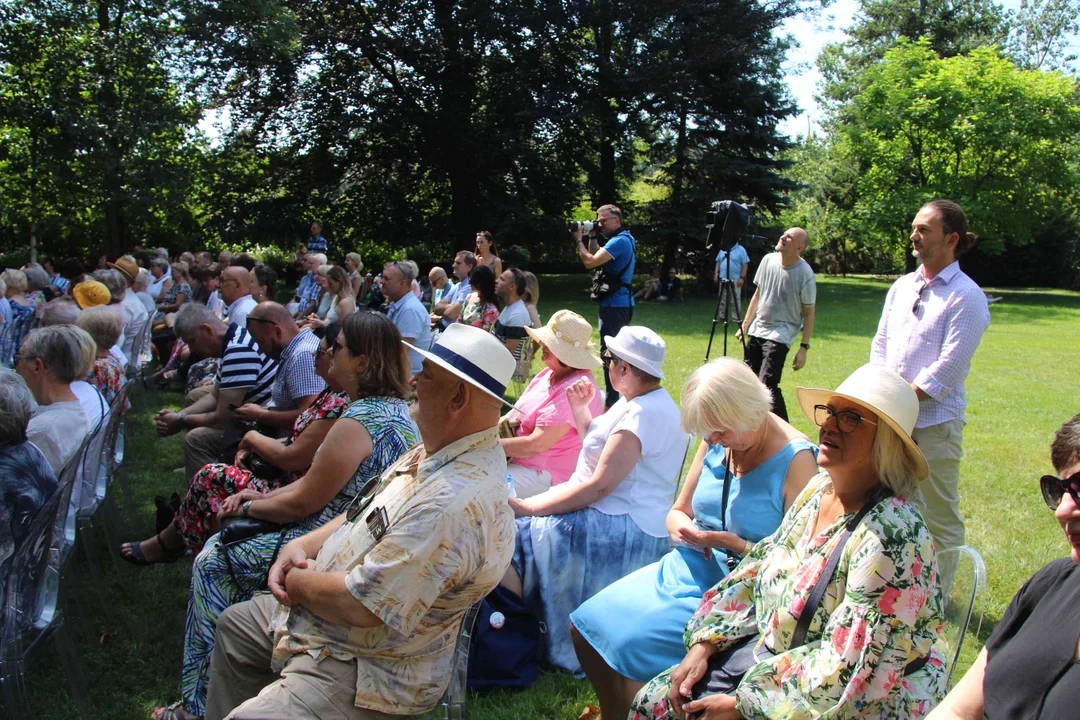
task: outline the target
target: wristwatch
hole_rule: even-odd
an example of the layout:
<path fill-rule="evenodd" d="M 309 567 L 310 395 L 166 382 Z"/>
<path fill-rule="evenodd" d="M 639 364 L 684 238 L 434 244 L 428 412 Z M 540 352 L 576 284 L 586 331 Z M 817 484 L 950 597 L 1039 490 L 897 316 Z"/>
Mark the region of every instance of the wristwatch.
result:
<path fill-rule="evenodd" d="M 249 517 L 249 510 L 254 500 L 246 500 L 241 505 L 241 516 L 245 518 Z"/>
<path fill-rule="evenodd" d="M 800 343 L 800 347 L 804 349 L 810 349 L 810 344 L 808 343 Z"/>

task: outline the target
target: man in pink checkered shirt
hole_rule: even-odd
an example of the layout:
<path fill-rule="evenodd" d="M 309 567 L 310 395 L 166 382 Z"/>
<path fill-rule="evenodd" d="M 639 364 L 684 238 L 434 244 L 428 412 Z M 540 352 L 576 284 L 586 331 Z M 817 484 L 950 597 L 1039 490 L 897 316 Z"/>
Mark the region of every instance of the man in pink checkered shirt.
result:
<path fill-rule="evenodd" d="M 937 551 L 965 544 L 964 521 L 959 509 L 959 469 L 966 402 L 964 384 L 974 353 L 991 319 L 985 295 L 978 285 L 960 269 L 957 258 L 972 246 L 975 237 L 968 232 L 966 215 L 957 204 L 947 200 L 935 200 L 923 206 L 912 223 L 913 255 L 923 262 L 916 271 L 899 279 L 890 288 L 872 346 L 870 363 L 890 368 L 910 383 L 920 399 L 920 413 L 912 436 L 930 464 L 930 478 L 919 486 L 926 504 L 923 515 L 932 534 Z M 947 586 L 953 569 L 942 567 L 943 586 Z"/>

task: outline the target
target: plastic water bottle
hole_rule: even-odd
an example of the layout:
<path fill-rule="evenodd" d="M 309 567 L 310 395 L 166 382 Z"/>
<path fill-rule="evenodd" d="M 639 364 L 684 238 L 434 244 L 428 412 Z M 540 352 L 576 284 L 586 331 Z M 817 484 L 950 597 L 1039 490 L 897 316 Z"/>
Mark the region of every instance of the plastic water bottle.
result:
<path fill-rule="evenodd" d="M 508 473 L 507 476 L 507 482 L 508 498 L 516 498 L 517 496 L 516 492 L 514 487 L 512 474 Z"/>

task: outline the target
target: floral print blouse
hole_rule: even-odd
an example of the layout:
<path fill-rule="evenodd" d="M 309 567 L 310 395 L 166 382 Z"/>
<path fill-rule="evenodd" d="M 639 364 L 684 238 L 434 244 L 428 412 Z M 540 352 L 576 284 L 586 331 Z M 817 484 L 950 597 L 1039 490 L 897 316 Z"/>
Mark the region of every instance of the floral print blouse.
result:
<path fill-rule="evenodd" d="M 95 360 L 91 369 L 84 380 L 99 391 L 110 407 L 126 383 L 126 375 L 117 358 L 111 354 L 104 357 L 100 357 Z M 130 409 L 130 402 L 125 399 L 124 412 Z"/>
<path fill-rule="evenodd" d="M 481 303 L 478 294 L 474 293 L 467 300 L 458 321 L 471 326 L 480 328 L 490 332 L 499 316 L 499 308 L 493 303 Z"/>
<path fill-rule="evenodd" d="M 327 386 L 313 401 L 306 410 L 300 413 L 294 423 L 292 435 L 284 441 L 284 445 L 287 446 L 293 443 L 312 422 L 323 419 L 338 419 L 349 405 L 349 398 L 346 392 L 336 392 Z M 301 471 L 288 473 L 288 483 L 299 479 L 306 473 L 307 468 Z"/>
<path fill-rule="evenodd" d="M 684 638 L 687 647 L 706 640 L 724 648 L 742 638 L 758 632 L 771 651 L 781 653 L 750 668 L 736 692 L 737 707 L 745 718 L 921 718 L 945 696 L 945 658 L 931 647 L 942 631 L 943 611 L 932 538 L 918 510 L 905 499 L 892 497 L 877 503 L 851 535 L 809 629 L 805 645 L 788 651 L 801 610 L 851 515 L 841 516 L 819 534 L 813 535 L 822 496 L 833 490 L 829 477 L 823 471 L 808 484 L 775 533 L 754 547 L 738 568 L 705 595 L 695 616 L 688 623 Z M 929 654 L 927 665 L 905 678 L 907 664 Z"/>

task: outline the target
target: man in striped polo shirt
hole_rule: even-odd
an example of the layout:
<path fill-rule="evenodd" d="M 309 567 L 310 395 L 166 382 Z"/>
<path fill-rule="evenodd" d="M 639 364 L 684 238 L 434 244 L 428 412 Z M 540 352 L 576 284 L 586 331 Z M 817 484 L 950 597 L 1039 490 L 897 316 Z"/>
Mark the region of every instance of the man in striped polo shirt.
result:
<path fill-rule="evenodd" d="M 212 391 L 178 413 L 163 408 L 156 416 L 157 433 L 164 437 L 185 429 L 190 430 L 184 440 L 185 475 L 190 478 L 206 464 L 217 462 L 223 448 L 226 431 L 234 421 L 234 408 L 250 403 L 264 406 L 269 402 L 277 368 L 276 363 L 262 353 L 246 329 L 235 324 L 226 325 L 204 306 L 196 303 L 187 303 L 177 313 L 174 328 L 176 333 L 198 357 L 220 357 L 219 370 Z"/>

